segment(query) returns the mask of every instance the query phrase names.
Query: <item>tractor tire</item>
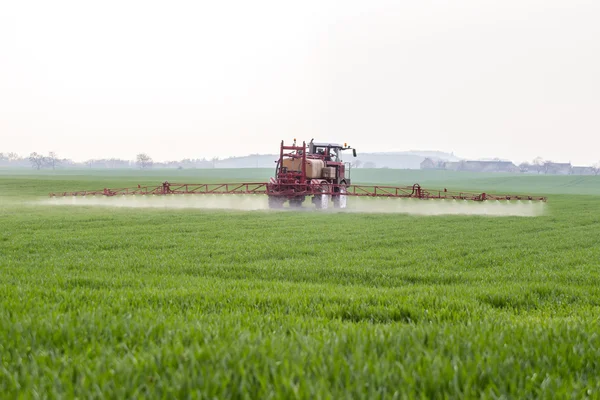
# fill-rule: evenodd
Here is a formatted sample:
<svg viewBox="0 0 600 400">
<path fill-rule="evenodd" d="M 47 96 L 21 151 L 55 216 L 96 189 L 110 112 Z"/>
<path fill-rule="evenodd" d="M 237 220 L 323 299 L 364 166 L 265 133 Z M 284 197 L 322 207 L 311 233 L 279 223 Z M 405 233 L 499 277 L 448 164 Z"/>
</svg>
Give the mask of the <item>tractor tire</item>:
<svg viewBox="0 0 600 400">
<path fill-rule="evenodd" d="M 334 208 L 345 209 L 347 206 L 347 195 L 346 182 L 344 181 L 343 180 L 338 188 L 338 192 L 339 194 L 333 196 L 333 200 Z"/>
<path fill-rule="evenodd" d="M 319 209 L 324 210 L 328 208 L 329 206 L 330 199 L 331 195 L 329 194 L 324 194 L 330 192 L 330 188 L 329 186 L 326 182 L 322 182 L 320 186 L 320 192 L 325 193 L 323 194 L 318 194 L 314 195 L 313 199 L 313 203 L 314 203 L 316 208 Z"/>
</svg>

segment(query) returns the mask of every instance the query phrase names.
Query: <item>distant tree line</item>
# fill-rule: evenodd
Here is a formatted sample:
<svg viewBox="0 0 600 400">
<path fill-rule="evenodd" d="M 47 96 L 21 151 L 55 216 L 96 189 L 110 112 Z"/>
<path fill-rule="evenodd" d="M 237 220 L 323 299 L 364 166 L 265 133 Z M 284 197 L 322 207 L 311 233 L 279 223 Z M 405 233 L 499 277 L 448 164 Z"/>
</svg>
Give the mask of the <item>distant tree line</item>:
<svg viewBox="0 0 600 400">
<path fill-rule="evenodd" d="M 34 152 L 29 155 L 29 159 L 31 166 L 38 170 L 39 170 L 45 167 L 55 169 L 59 165 L 60 165 L 63 160 L 60 160 L 55 152 L 49 152 L 47 156 L 45 156 L 36 152 Z"/>
<path fill-rule="evenodd" d="M 219 161 L 218 156 L 211 159 L 202 158 L 194 159 L 185 159 L 177 161 L 156 162 L 146 153 L 140 153 L 136 155 L 135 161 L 126 160 L 117 158 L 90 159 L 83 162 L 76 162 L 72 160 L 59 157 L 56 152 L 50 152 L 47 154 L 36 152 L 32 152 L 26 158 L 14 152 L 0 152 L 0 166 L 9 167 L 30 167 L 36 170 L 46 169 L 69 168 L 133 168 L 148 169 L 153 167 L 160 168 L 175 168 L 179 169 L 188 168 L 216 168 Z"/>
</svg>

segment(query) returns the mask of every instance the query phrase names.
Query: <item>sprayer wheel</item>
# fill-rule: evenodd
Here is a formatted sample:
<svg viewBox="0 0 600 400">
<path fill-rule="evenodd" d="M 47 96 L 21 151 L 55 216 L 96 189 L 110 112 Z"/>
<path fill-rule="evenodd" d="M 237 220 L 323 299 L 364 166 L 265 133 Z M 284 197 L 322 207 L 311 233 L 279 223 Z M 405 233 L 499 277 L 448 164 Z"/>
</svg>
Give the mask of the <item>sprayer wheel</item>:
<svg viewBox="0 0 600 400">
<path fill-rule="evenodd" d="M 338 188 L 337 195 L 334 195 L 332 198 L 334 205 L 335 208 L 339 208 L 343 209 L 346 208 L 347 204 L 347 194 L 346 196 L 347 190 L 344 181 Z"/>
<path fill-rule="evenodd" d="M 327 194 L 316 194 L 313 198 L 313 204 L 314 202 L 316 208 L 319 209 L 327 209 L 329 206 L 329 202 L 331 195 Z M 322 183 L 320 186 L 320 192 L 324 193 L 328 193 L 330 189 L 329 190 L 329 185 L 326 183 Z"/>
</svg>

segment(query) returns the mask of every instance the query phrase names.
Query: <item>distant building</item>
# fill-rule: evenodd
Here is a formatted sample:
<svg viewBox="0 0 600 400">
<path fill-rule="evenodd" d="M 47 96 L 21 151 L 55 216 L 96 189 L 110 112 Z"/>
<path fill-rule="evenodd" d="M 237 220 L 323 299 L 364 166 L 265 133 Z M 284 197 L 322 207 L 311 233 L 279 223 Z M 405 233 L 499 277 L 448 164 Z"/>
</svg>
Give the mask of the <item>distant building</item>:
<svg viewBox="0 0 600 400">
<path fill-rule="evenodd" d="M 571 173 L 572 167 L 571 163 L 560 163 L 546 162 L 543 166 L 543 170 L 546 174 L 561 175 L 570 175 Z"/>
<path fill-rule="evenodd" d="M 452 171 L 484 172 L 491 173 L 495 172 L 500 173 L 517 173 L 521 172 L 530 173 L 542 173 L 554 175 L 596 175 L 596 169 L 592 167 L 574 167 L 569 163 L 562 163 L 546 162 L 540 165 L 532 165 L 522 170 L 511 161 L 495 160 L 473 160 L 451 161 L 446 161 L 428 157 L 423 160 L 420 164 L 420 169 L 440 169 Z"/>
<path fill-rule="evenodd" d="M 574 175 L 596 175 L 596 171 L 593 167 L 573 166 L 571 170 L 571 174 Z"/>
<path fill-rule="evenodd" d="M 461 161 L 454 161 L 452 162 L 444 162 L 443 165 L 443 169 L 448 170 L 454 171 L 458 171 L 462 169 L 462 164 L 465 162 Z"/>
<path fill-rule="evenodd" d="M 486 161 L 437 161 L 430 159 L 425 159 L 421 164 L 421 169 L 441 169 L 455 171 L 486 172 L 501 172 L 514 173 L 519 172 L 519 168 L 510 161 L 502 161 L 498 160 Z"/>
<path fill-rule="evenodd" d="M 420 169 L 444 169 L 444 163 L 443 161 L 431 158 L 425 158 L 420 164 Z"/>
<path fill-rule="evenodd" d="M 490 161 L 464 161 L 461 169 L 465 171 L 478 172 L 498 172 L 515 173 L 520 172 L 519 168 L 515 164 L 510 161 L 492 160 Z"/>
</svg>

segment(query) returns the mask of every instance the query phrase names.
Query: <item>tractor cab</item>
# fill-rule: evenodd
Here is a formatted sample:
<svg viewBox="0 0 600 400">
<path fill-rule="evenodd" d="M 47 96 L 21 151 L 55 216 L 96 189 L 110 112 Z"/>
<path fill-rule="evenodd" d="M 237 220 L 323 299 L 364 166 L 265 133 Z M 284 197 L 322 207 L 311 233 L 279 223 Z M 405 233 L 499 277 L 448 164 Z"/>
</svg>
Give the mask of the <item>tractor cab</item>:
<svg viewBox="0 0 600 400">
<path fill-rule="evenodd" d="M 308 155 L 317 158 L 323 159 L 324 161 L 340 163 L 342 162 L 342 151 L 352 149 L 345 143 L 343 146 L 339 144 L 331 143 L 315 143 L 311 140 L 309 146 Z M 354 157 L 356 157 L 356 150 L 352 148 Z"/>
</svg>

